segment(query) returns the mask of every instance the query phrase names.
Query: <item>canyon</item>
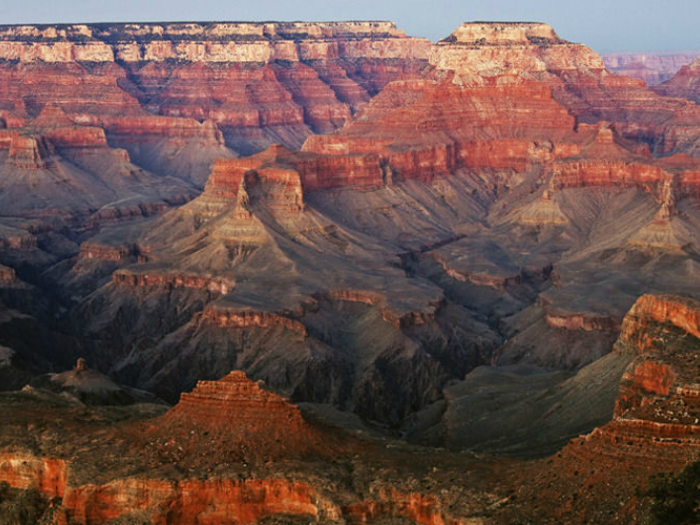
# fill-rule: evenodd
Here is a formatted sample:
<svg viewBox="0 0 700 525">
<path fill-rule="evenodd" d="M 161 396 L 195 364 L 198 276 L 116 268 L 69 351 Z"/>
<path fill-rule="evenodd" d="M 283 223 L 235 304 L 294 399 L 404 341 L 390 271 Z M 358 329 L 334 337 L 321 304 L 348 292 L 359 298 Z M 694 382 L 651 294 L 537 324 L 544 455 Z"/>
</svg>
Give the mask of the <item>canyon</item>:
<svg viewBox="0 0 700 525">
<path fill-rule="evenodd" d="M 639 492 L 650 475 L 680 470 L 698 454 L 696 358 L 700 336 L 700 116 L 695 89 L 700 71 L 688 57 L 648 62 L 663 73 L 635 78 L 614 74 L 637 68 L 624 57 L 603 59 L 587 46 L 563 41 L 548 24 L 466 22 L 437 44 L 405 35 L 391 22 L 0 25 L 0 379 L 0 501 L 31 502 L 45 523 L 401 523 L 446 524 L 643 522 L 651 502 Z"/>
<path fill-rule="evenodd" d="M 616 74 L 640 79 L 645 81 L 648 86 L 654 86 L 670 80 L 681 68 L 690 64 L 700 55 L 700 51 L 684 51 L 682 52 L 647 52 L 611 53 L 602 55 L 607 69 Z"/>
</svg>

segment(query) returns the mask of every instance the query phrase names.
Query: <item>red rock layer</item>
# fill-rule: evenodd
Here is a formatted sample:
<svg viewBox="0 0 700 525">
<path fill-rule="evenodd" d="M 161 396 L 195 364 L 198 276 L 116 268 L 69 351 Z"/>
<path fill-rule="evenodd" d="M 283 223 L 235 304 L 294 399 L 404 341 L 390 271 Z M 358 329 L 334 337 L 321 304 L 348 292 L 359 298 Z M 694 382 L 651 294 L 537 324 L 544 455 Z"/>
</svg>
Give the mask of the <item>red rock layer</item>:
<svg viewBox="0 0 700 525">
<path fill-rule="evenodd" d="M 692 52 L 661 52 L 615 53 L 602 55 L 606 68 L 616 74 L 644 80 L 648 86 L 656 85 L 671 79 L 682 67 L 691 64 L 700 53 L 696 51 Z"/>
<path fill-rule="evenodd" d="M 151 523 L 165 525 L 188 525 L 194 523 L 217 525 L 239 525 L 256 523 L 264 518 L 277 515 L 302 517 L 321 522 L 339 522 L 344 520 L 352 524 L 364 523 L 370 520 L 398 517 L 425 525 L 457 525 L 465 522 L 449 516 L 448 505 L 432 496 L 424 496 L 418 493 L 406 493 L 393 489 L 380 489 L 370 498 L 342 505 L 327 496 L 307 482 L 273 479 L 228 480 L 222 479 L 173 481 L 143 478 L 127 478 L 100 485 L 88 484 L 73 486 L 67 483 L 68 467 L 67 462 L 17 453 L 2 453 L 0 457 L 0 480 L 20 489 L 35 488 L 51 498 L 60 498 L 60 503 L 54 510 L 52 523 L 56 525 L 101 525 L 122 517 L 143 513 L 150 517 Z"/>
<path fill-rule="evenodd" d="M 343 513 L 350 523 L 366 523 L 378 519 L 385 519 L 389 517 L 400 517 L 409 520 L 413 523 L 424 525 L 459 525 L 465 522 L 449 516 L 443 507 L 444 505 L 434 497 L 426 496 L 419 493 L 403 493 L 394 489 L 381 490 L 371 499 L 351 504 L 343 508 Z"/>
<path fill-rule="evenodd" d="M 297 147 L 310 132 L 327 132 L 342 126 L 354 111 L 391 80 L 415 77 L 426 63 L 432 45 L 428 40 L 409 38 L 389 22 L 332 22 L 328 23 L 297 23 L 133 24 L 53 26 L 4 26 L 0 28 L 0 59 L 5 59 L 0 69 L 0 108 L 5 126 L 11 127 L 20 119 L 36 116 L 47 104 L 58 104 L 77 123 L 99 125 L 119 136 L 130 136 L 129 127 L 135 128 L 137 136 L 162 134 L 165 127 L 193 127 L 184 120 L 164 127 L 156 121 L 133 120 L 128 124 L 114 121 L 119 116 L 142 117 L 149 114 L 214 122 L 226 133 L 235 147 L 259 149 L 261 144 L 270 144 L 272 135 Z"/>
<path fill-rule="evenodd" d="M 596 430 L 586 437 L 574 440 L 563 450 L 564 458 L 571 455 L 578 463 L 585 463 L 594 456 L 617 468 L 649 468 L 649 473 L 679 469 L 696 456 L 700 448 L 700 401 L 697 380 L 698 367 L 695 359 L 700 343 L 698 325 L 700 318 L 700 302 L 676 296 L 662 295 L 645 295 L 638 300 L 624 319 L 620 336 L 615 346 L 615 351 L 637 355 L 623 375 L 616 401 L 613 421 Z"/>
<path fill-rule="evenodd" d="M 236 198 L 247 174 L 249 178 L 248 188 L 252 184 L 255 176 L 260 181 L 266 195 L 291 211 L 295 208 L 303 209 L 303 197 L 302 190 L 307 191 L 337 187 L 354 186 L 377 187 L 382 185 L 382 170 L 377 156 L 366 155 L 332 156 L 293 152 L 281 146 L 272 146 L 265 151 L 251 157 L 239 159 L 221 159 L 216 161 L 205 190 L 206 193 L 227 198 Z M 272 191 L 274 184 L 282 184 L 281 193 Z"/>
<path fill-rule="evenodd" d="M 214 308 L 208 308 L 203 311 L 202 317 L 203 321 L 218 327 L 232 327 L 237 328 L 282 326 L 303 336 L 306 337 L 307 333 L 306 327 L 302 323 L 281 315 L 267 312 L 243 311 L 230 311 Z"/>
<path fill-rule="evenodd" d="M 463 167 L 525 170 L 533 164 L 567 156 L 579 151 L 574 143 L 574 120 L 551 96 L 549 89 L 542 84 L 506 79 L 490 79 L 485 85 L 462 87 L 448 82 L 416 81 L 394 83 L 386 87 L 352 123 L 333 135 L 309 137 L 303 150 L 326 155 L 377 154 L 383 167 L 383 183 L 413 179 L 430 181 L 438 174 L 446 174 Z"/>
<path fill-rule="evenodd" d="M 700 58 L 681 68 L 674 76 L 664 83 L 654 87 L 654 91 L 664 96 L 678 97 L 688 99 L 700 104 Z"/>
<path fill-rule="evenodd" d="M 216 278 L 200 276 L 192 274 L 134 273 L 127 270 L 118 270 L 112 274 L 112 282 L 117 285 L 131 287 L 152 287 L 172 289 L 175 288 L 191 288 L 205 290 L 213 293 L 225 295 L 233 288 L 234 284 L 228 280 L 223 278 Z"/>
<path fill-rule="evenodd" d="M 58 524 L 95 525 L 106 523 L 115 518 L 139 511 L 144 511 L 151 515 L 151 523 L 166 525 L 186 525 L 194 523 L 227 525 L 256 523 L 265 517 L 277 514 L 307 517 L 311 519 L 326 517 L 319 507 L 319 498 L 314 490 L 306 483 L 275 479 L 240 481 L 221 480 L 209 481 L 187 481 L 177 482 L 154 480 L 129 479 L 99 486 L 85 485 L 68 491 L 63 502 L 63 516 L 58 519 Z M 327 518 L 332 519 L 336 517 L 332 514 Z"/>
<path fill-rule="evenodd" d="M 68 469 L 67 463 L 60 459 L 38 458 L 30 454 L 15 452 L 1 452 L 0 457 L 0 481 L 6 482 L 13 487 L 23 489 L 34 488 L 49 496 L 62 498 L 66 492 Z"/>
<path fill-rule="evenodd" d="M 649 333 L 648 328 L 651 322 L 662 323 L 670 323 L 696 338 L 700 339 L 700 303 L 692 299 L 669 295 L 643 295 L 635 304 L 626 316 L 623 323 L 620 339 L 625 348 L 629 348 L 640 354 L 645 354 L 651 350 L 653 341 Z"/>
<path fill-rule="evenodd" d="M 479 85 L 486 81 L 515 73 L 519 77 L 544 83 L 550 88 L 555 99 L 576 117 L 578 122 L 595 123 L 604 120 L 614 122 L 623 136 L 651 144 L 661 154 L 689 150 L 700 135 L 700 130 L 697 125 L 700 109 L 683 101 L 659 96 L 648 88 L 642 80 L 609 74 L 602 60 L 594 51 L 580 44 L 573 44 L 560 39 L 549 26 L 542 24 L 514 23 L 465 23 L 450 36 L 437 44 L 429 61 L 439 70 L 454 71 L 461 82 L 468 85 Z M 681 133 L 688 135 L 686 141 L 668 135 Z"/>
</svg>

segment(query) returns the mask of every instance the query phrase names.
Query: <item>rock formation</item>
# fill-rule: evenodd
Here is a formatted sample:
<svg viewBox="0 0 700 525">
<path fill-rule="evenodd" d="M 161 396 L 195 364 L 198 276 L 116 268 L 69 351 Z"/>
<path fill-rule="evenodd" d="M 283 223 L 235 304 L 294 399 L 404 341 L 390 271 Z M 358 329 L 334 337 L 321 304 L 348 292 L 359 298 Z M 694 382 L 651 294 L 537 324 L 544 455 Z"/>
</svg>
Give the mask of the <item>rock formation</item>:
<svg viewBox="0 0 700 525">
<path fill-rule="evenodd" d="M 330 434 L 325 435 L 305 422 L 296 406 L 279 396 L 267 391 L 258 384 L 247 378 L 244 372 L 234 371 L 218 381 L 200 381 L 192 392 L 182 394 L 179 403 L 161 418 L 155 425 L 153 432 L 158 436 L 166 435 L 181 440 L 189 441 L 188 450 L 198 449 L 210 456 L 212 461 L 230 457 L 247 461 L 312 457 L 316 459 L 330 457 L 340 452 L 343 444 Z"/>
<path fill-rule="evenodd" d="M 621 52 L 602 55 L 606 68 L 614 74 L 636 78 L 643 80 L 650 86 L 658 85 L 672 78 L 683 66 L 687 66 L 697 58 L 700 52 L 695 51 L 687 52 L 633 52 L 627 53 Z"/>
<path fill-rule="evenodd" d="M 695 103 L 654 93 L 640 80 L 613 75 L 593 50 L 561 39 L 548 25 L 532 23 L 466 23 L 437 45 L 407 37 L 388 22 L 300 23 L 104 24 L 0 27 L 0 264 L 0 377 L 35 377 L 33 390 L 0 396 L 11 424 L 0 429 L 0 446 L 12 454 L 16 436 L 31 435 L 33 452 L 27 473 L 17 464 L 0 471 L 16 487 L 61 485 L 42 463 L 61 460 L 70 471 L 68 485 L 43 492 L 61 499 L 63 522 L 96 523 L 150 516 L 155 520 L 261 521 L 286 513 L 300 519 L 358 522 L 404 519 L 422 523 L 466 523 L 476 515 L 511 516 L 503 522 L 538 521 L 538 511 L 558 522 L 597 521 L 624 498 L 601 489 L 606 478 L 596 470 L 586 509 L 533 510 L 562 465 L 566 496 L 573 498 L 574 474 L 600 452 L 618 467 L 651 457 L 620 489 L 624 496 L 651 471 L 662 470 L 661 450 L 670 453 L 669 468 L 681 466 L 697 448 L 692 361 L 696 304 L 667 294 L 699 296 L 700 128 Z M 478 472 L 456 475 L 470 455 L 409 449 L 388 440 L 373 449 L 316 423 L 321 420 L 448 449 L 536 456 L 554 453 L 575 437 L 558 458 L 507 467 L 493 460 L 492 495 L 484 495 Z M 178 404 L 167 413 L 143 422 L 146 406 L 95 409 L 65 397 L 74 388 L 96 385 L 116 396 L 102 373 Z M 94 418 L 52 419 L 46 428 L 27 427 L 45 401 Z M 56 366 L 69 367 L 81 355 L 94 367 L 36 379 Z M 534 481 L 511 499 L 504 495 L 528 472 Z M 425 470 L 415 470 L 406 458 L 427 455 Z M 305 404 L 306 420 L 288 399 Z M 68 426 L 65 440 L 53 431 Z"/>
<path fill-rule="evenodd" d="M 654 87 L 654 91 L 664 96 L 679 97 L 698 102 L 700 102 L 700 58 L 683 66 L 674 76 L 663 83 Z"/>
</svg>

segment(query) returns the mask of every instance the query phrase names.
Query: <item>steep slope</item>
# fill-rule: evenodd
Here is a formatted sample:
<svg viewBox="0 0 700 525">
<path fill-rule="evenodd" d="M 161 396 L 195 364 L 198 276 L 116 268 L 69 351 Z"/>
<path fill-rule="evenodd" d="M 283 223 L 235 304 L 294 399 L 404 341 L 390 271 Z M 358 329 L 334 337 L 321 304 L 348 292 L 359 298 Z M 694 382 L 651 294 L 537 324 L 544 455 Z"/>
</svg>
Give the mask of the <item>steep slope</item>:
<svg viewBox="0 0 700 525">
<path fill-rule="evenodd" d="M 602 57 L 608 70 L 615 74 L 644 80 L 648 86 L 654 86 L 663 83 L 670 79 L 683 67 L 688 65 L 696 59 L 700 53 L 696 51 L 678 52 L 671 51 L 669 52 L 623 52 L 604 54 Z"/>
<path fill-rule="evenodd" d="M 603 120 L 613 122 L 620 133 L 629 138 L 649 144 L 655 153 L 664 154 L 696 151 L 693 145 L 700 135 L 696 124 L 698 116 L 697 108 L 682 101 L 661 97 L 646 87 L 644 81 L 610 74 L 600 56 L 584 45 L 563 41 L 547 24 L 531 23 L 487 23 L 476 22 L 464 24 L 443 41 L 438 42 L 429 61 L 439 70 L 455 70 L 460 81 L 467 84 L 478 84 L 510 72 L 520 77 L 545 83 L 551 88 L 553 97 L 571 112 L 579 122 L 594 123 Z"/>
<path fill-rule="evenodd" d="M 664 96 L 677 97 L 684 98 L 696 102 L 700 102 L 700 58 L 681 68 L 674 76 L 663 83 L 654 87 L 654 91 Z"/>
<path fill-rule="evenodd" d="M 128 138 L 137 133 L 146 144 L 158 137 L 172 137 L 176 128 L 191 127 L 191 119 L 212 121 L 223 130 L 229 146 L 246 153 L 262 150 L 273 141 L 299 147 L 308 134 L 336 129 L 391 80 L 414 76 L 426 65 L 431 42 L 407 37 L 390 22 L 344 22 L 294 23 L 252 23 L 108 24 L 50 26 L 1 26 L 0 31 L 0 57 L 6 60 L 0 76 L 0 90 L 5 108 L 12 116 L 36 115 L 47 102 L 58 103 L 82 122 L 104 126 L 113 142 L 128 148 L 135 158 L 138 148 Z M 30 96 L 17 88 L 26 82 L 36 85 Z M 197 152 L 179 153 L 174 144 L 168 144 L 174 154 L 189 159 Z M 169 119 L 144 118 L 159 114 Z"/>
<path fill-rule="evenodd" d="M 686 297 L 666 295 L 646 295 L 639 298 L 624 320 L 620 337 L 615 345 L 615 354 L 630 361 L 621 379 L 612 421 L 579 438 L 573 440 L 555 457 L 523 472 L 522 480 L 536 478 L 536 484 L 525 484 L 524 498 L 533 498 L 540 510 L 539 522 L 603 523 L 612 519 L 631 523 L 644 521 L 647 502 L 641 499 L 639 488 L 645 485 L 650 475 L 682 469 L 689 462 L 696 459 L 700 445 L 698 422 L 697 371 L 699 302 Z M 512 519 L 516 506 L 504 512 L 504 521 Z M 555 507 L 544 505 L 555 496 L 560 503 Z"/>
<path fill-rule="evenodd" d="M 466 309 L 447 303 L 441 290 L 426 280 L 407 277 L 397 251 L 358 231 L 347 230 L 306 203 L 304 189 L 331 186 L 380 174 L 378 163 L 364 157 L 332 159 L 309 153 L 296 153 L 279 146 L 249 158 L 217 162 L 203 196 L 151 223 L 135 241 L 141 261 L 113 272 L 111 281 L 85 299 L 73 317 L 90 340 L 91 351 L 104 369 L 111 369 L 124 381 L 153 390 L 170 400 L 199 379 L 216 376 L 232 368 L 241 368 L 297 400 L 333 403 L 371 419 L 397 426 L 412 410 L 436 399 L 441 385 L 454 374 L 460 374 L 483 360 L 500 338 Z M 460 181 L 452 187 L 469 202 L 469 190 Z M 90 271 L 73 282 L 92 278 Z M 457 330 L 451 327 L 456 321 L 463 327 Z M 133 354 L 134 344 L 142 350 Z"/>
</svg>

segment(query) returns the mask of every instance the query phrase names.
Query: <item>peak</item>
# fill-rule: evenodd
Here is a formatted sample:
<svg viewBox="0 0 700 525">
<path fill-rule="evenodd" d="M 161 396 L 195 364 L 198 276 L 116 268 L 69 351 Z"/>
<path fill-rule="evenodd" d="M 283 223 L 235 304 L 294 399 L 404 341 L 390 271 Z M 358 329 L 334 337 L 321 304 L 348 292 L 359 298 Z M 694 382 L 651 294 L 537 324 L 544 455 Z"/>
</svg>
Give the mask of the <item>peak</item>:
<svg viewBox="0 0 700 525">
<path fill-rule="evenodd" d="M 560 42 L 561 40 L 549 24 L 534 22 L 466 22 L 456 29 L 447 40 L 465 44 L 500 44 Z"/>
<path fill-rule="evenodd" d="M 290 458 L 304 456 L 316 457 L 336 454 L 327 436 L 306 422 L 297 407 L 284 398 L 262 388 L 242 371 L 234 371 L 218 381 L 199 381 L 193 392 L 181 394 L 180 402 L 163 416 L 154 430 L 159 434 L 164 433 L 184 443 L 199 458 L 208 457 L 218 462 L 223 456 L 242 454 L 245 459 L 280 457 Z"/>
</svg>

